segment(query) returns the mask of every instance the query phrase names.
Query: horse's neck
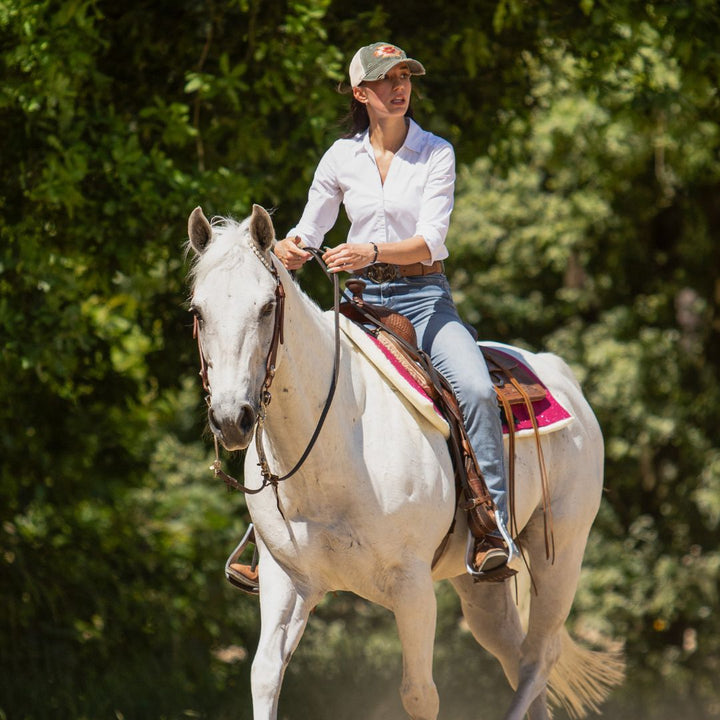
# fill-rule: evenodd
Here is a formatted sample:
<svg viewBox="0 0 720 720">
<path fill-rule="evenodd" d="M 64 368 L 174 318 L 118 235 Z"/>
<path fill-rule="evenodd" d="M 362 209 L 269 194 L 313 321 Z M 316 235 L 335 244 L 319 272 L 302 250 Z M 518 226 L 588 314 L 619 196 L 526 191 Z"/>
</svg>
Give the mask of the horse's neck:
<svg viewBox="0 0 720 720">
<path fill-rule="evenodd" d="M 294 461 L 307 444 L 317 424 L 329 390 L 333 371 L 334 343 L 333 330 L 320 310 L 308 298 L 301 294 L 290 278 L 282 280 L 286 291 L 284 330 L 284 342 L 279 348 L 276 374 L 271 389 L 272 399 L 267 411 L 266 432 L 271 451 L 282 462 Z M 327 438 L 327 432 L 324 428 L 323 435 Z"/>
</svg>

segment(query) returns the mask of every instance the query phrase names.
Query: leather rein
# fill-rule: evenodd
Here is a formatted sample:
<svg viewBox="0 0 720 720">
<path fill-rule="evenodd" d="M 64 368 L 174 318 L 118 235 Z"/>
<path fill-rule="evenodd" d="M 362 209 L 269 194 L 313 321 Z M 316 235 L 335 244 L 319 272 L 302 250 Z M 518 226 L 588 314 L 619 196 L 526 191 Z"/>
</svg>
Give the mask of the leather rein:
<svg viewBox="0 0 720 720">
<path fill-rule="evenodd" d="M 339 375 L 340 345 L 339 309 L 340 305 L 339 279 L 336 273 L 330 273 L 321 258 L 321 252 L 313 248 L 306 248 L 320 265 L 327 276 L 332 278 L 333 284 L 334 338 L 334 355 L 332 379 L 324 405 L 315 429 L 303 453 L 291 470 L 280 477 L 271 471 L 264 449 L 262 440 L 267 408 L 272 398 L 270 389 L 274 379 L 279 346 L 284 343 L 284 314 L 285 292 L 276 267 L 251 246 L 253 250 L 275 279 L 275 309 L 273 333 L 265 365 L 265 377 L 263 382 L 255 431 L 255 442 L 261 473 L 263 480 L 259 488 L 249 488 L 233 477 L 223 471 L 220 456 L 219 440 L 214 435 L 215 460 L 210 467 L 216 477 L 220 477 L 229 489 L 235 489 L 247 494 L 257 494 L 270 485 L 277 491 L 278 484 L 292 477 L 304 464 L 318 439 L 332 403 Z M 208 366 L 203 352 L 199 329 L 198 314 L 194 315 L 193 336 L 197 341 L 200 360 L 200 375 L 203 388 L 207 394 L 206 403 L 211 408 L 211 393 L 208 376 Z"/>
</svg>

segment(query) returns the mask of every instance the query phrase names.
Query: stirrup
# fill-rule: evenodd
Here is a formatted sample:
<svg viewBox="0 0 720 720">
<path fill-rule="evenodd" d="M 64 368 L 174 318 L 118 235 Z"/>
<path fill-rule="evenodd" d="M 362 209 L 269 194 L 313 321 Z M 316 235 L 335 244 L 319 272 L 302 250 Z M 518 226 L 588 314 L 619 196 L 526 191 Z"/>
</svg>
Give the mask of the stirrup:
<svg viewBox="0 0 720 720">
<path fill-rule="evenodd" d="M 227 559 L 225 566 L 225 574 L 226 578 L 233 586 L 246 593 L 255 596 L 259 596 L 259 584 L 253 582 L 243 575 L 237 572 L 230 566 L 238 561 L 248 544 L 255 543 L 254 528 L 253 523 L 250 523 L 246 532 L 240 542 Z M 257 566 L 258 560 L 258 556 L 257 547 L 255 547 L 250 567 L 254 570 Z"/>
<path fill-rule="evenodd" d="M 505 564 L 487 571 L 478 571 L 475 565 L 475 555 L 476 539 L 469 530 L 466 548 L 466 557 L 465 562 L 466 570 L 476 582 L 501 582 L 515 575 L 520 567 L 521 560 L 513 541 L 508 542 L 506 533 L 503 532 L 502 523 L 498 523 L 498 527 L 508 549 L 508 558 Z"/>
<path fill-rule="evenodd" d="M 520 568 L 522 564 L 522 559 L 515 543 L 508 531 L 503 520 L 496 515 L 496 525 L 499 532 L 505 542 L 509 552 L 507 563 L 507 567 L 511 569 L 516 573 Z"/>
</svg>

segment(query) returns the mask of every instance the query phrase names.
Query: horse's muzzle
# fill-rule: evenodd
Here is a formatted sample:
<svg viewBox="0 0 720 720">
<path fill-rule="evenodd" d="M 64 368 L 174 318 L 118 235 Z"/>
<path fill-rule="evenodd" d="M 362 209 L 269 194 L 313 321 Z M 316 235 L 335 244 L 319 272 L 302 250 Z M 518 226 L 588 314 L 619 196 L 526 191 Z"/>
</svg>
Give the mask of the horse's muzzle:
<svg viewBox="0 0 720 720">
<path fill-rule="evenodd" d="M 242 403 L 237 413 L 227 414 L 217 411 L 211 406 L 208 411 L 208 421 L 213 434 L 218 438 L 225 449 L 229 451 L 242 450 L 248 446 L 252 438 L 253 432 L 257 417 L 257 413 L 249 403 Z"/>
</svg>

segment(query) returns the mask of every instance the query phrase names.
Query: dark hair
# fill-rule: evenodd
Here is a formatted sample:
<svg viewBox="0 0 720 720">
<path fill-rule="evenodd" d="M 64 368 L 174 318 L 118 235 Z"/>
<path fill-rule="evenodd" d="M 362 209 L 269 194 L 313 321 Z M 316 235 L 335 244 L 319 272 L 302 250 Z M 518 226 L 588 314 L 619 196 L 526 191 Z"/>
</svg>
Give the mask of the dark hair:
<svg viewBox="0 0 720 720">
<path fill-rule="evenodd" d="M 346 127 L 346 131 L 342 138 L 353 138 L 356 134 L 364 132 L 368 128 L 370 123 L 366 105 L 360 102 L 353 96 L 351 98 L 349 111 L 343 119 L 342 124 Z M 348 94 L 352 92 L 352 89 L 342 84 L 338 86 L 338 91 L 343 94 Z M 409 118 L 414 119 L 414 114 L 411 101 L 404 116 Z"/>
</svg>

